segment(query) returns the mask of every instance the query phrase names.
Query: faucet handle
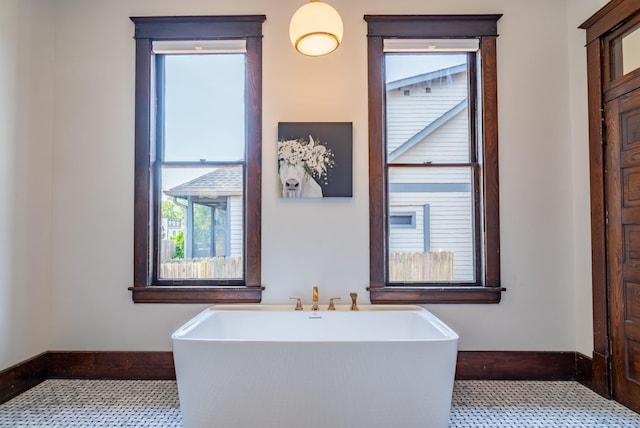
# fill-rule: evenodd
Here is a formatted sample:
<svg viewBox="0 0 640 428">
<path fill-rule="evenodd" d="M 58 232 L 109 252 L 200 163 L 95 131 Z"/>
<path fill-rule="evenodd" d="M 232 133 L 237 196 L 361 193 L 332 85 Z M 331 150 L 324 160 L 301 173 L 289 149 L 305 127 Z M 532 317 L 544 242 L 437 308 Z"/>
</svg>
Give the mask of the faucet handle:
<svg viewBox="0 0 640 428">
<path fill-rule="evenodd" d="M 295 308 L 296 311 L 303 310 L 302 303 L 301 304 L 301 299 L 297 297 L 291 297 L 288 299 L 297 300 Z"/>
<path fill-rule="evenodd" d="M 341 300 L 341 298 L 339 297 L 334 297 L 329 299 L 329 304 L 328 309 L 329 311 L 333 311 L 336 310 L 334 303 L 334 300 Z"/>
<path fill-rule="evenodd" d="M 360 309 L 358 309 L 356 301 L 357 297 L 357 293 L 353 292 L 351 292 L 350 295 L 352 302 L 352 304 L 350 310 L 353 311 L 357 311 Z"/>
</svg>

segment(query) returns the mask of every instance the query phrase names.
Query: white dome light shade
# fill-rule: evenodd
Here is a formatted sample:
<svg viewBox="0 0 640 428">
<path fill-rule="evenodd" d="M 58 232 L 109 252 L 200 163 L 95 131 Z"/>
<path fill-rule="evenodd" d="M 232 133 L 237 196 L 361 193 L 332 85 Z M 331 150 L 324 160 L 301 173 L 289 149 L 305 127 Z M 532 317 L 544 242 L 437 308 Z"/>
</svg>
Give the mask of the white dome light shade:
<svg viewBox="0 0 640 428">
<path fill-rule="evenodd" d="M 318 56 L 325 55 L 334 51 L 339 45 L 342 39 L 343 33 L 343 24 L 339 13 L 331 6 L 325 3 L 313 0 L 298 9 L 291 18 L 289 31 L 292 44 L 298 52 L 310 56 Z"/>
</svg>

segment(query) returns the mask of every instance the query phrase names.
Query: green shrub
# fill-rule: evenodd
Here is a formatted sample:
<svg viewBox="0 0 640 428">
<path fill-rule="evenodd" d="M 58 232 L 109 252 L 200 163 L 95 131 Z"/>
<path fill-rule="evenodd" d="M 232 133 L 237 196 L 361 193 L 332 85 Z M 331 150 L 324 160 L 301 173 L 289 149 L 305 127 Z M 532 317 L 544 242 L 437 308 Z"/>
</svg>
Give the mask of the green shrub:
<svg viewBox="0 0 640 428">
<path fill-rule="evenodd" d="M 182 259 L 184 258 L 184 233 L 185 232 L 181 231 L 176 236 L 171 238 L 172 240 L 176 241 L 175 258 Z"/>
</svg>

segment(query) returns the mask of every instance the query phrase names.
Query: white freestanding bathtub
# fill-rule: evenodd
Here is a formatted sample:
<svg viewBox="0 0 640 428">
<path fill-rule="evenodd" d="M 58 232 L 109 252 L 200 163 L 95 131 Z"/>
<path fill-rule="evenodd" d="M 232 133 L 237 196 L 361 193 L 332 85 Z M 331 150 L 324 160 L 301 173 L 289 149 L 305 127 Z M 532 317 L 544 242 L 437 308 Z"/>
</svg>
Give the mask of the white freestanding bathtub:
<svg viewBox="0 0 640 428">
<path fill-rule="evenodd" d="M 448 426 L 456 360 L 458 335 L 430 312 L 418 306 L 363 305 L 359 311 L 349 311 L 349 306 L 337 306 L 337 311 L 293 311 L 293 305 L 215 305 L 194 317 L 172 335 L 177 382 L 184 427 L 231 428 L 443 428 Z"/>
</svg>

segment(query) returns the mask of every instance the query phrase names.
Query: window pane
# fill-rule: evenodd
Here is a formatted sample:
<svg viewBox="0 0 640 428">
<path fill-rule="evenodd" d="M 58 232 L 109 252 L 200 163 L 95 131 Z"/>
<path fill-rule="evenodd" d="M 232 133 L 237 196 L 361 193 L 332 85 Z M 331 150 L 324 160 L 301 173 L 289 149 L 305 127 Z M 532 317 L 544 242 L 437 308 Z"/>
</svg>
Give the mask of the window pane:
<svg viewBox="0 0 640 428">
<path fill-rule="evenodd" d="M 467 54 L 446 54 L 424 53 L 404 54 L 390 53 L 385 55 L 386 97 L 386 138 L 388 163 L 469 163 L 469 142 L 468 97 Z"/>
<path fill-rule="evenodd" d="M 640 67 L 640 24 L 634 27 L 621 36 L 612 41 L 612 78 L 614 79 L 625 75 L 632 72 Z"/>
<path fill-rule="evenodd" d="M 473 173 L 471 167 L 451 168 L 438 168 L 420 167 L 412 168 L 389 168 L 388 195 L 389 212 L 391 217 L 397 212 L 414 212 L 416 228 L 405 228 L 389 227 L 388 244 L 389 282 L 418 282 L 441 281 L 474 282 L 474 217 L 472 184 Z"/>
<path fill-rule="evenodd" d="M 160 231 L 161 241 L 161 266 L 159 275 L 161 279 L 202 279 L 239 279 L 243 277 L 243 181 L 242 166 L 222 168 L 162 168 L 162 190 L 159 198 L 162 202 Z"/>
<path fill-rule="evenodd" d="M 244 159 L 245 147 L 245 54 L 209 54 L 195 55 L 165 55 L 164 118 L 164 161 L 238 161 Z"/>
</svg>

